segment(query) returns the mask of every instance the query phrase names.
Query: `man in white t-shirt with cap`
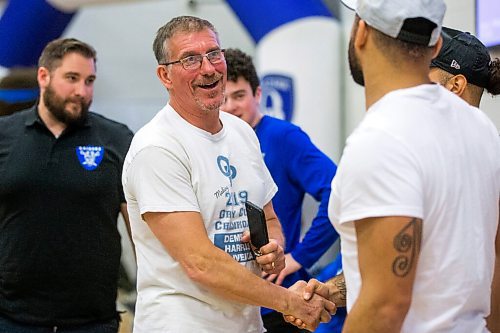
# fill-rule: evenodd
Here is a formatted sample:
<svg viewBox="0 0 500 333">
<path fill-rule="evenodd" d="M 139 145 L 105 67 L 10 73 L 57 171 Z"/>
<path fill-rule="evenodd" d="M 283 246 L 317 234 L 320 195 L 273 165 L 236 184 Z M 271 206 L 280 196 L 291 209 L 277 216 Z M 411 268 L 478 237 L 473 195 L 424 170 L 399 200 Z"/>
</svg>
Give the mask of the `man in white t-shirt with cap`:
<svg viewBox="0 0 500 333">
<path fill-rule="evenodd" d="M 499 321 L 500 237 L 498 230 L 500 179 L 500 144 L 496 128 L 484 114 L 441 86 L 430 82 L 428 75 L 431 59 L 437 55 L 442 43 L 440 35 L 445 6 L 443 0 L 343 0 L 356 14 L 349 45 L 349 63 L 354 80 L 365 87 L 366 116 L 348 139 L 333 183 L 329 206 L 329 215 L 341 237 L 341 247 L 346 284 L 348 313 L 343 332 L 382 332 L 431 333 L 441 332 L 486 333 L 488 328 L 494 332 Z M 309 290 L 325 291 L 313 282 L 309 282 Z"/>
</svg>

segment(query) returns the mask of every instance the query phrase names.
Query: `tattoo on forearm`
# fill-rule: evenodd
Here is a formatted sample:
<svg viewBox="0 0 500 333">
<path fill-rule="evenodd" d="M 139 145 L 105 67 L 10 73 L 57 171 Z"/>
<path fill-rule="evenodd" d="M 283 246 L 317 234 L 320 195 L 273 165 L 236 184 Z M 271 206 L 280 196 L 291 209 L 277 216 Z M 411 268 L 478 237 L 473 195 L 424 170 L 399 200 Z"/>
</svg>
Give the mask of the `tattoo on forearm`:
<svg viewBox="0 0 500 333">
<path fill-rule="evenodd" d="M 346 286 L 345 279 L 343 275 L 343 273 L 335 282 L 335 284 L 339 292 L 338 296 L 338 300 L 339 300 L 345 303 L 346 299 L 346 295 L 347 291 Z"/>
<path fill-rule="evenodd" d="M 422 220 L 414 218 L 394 237 L 393 245 L 396 251 L 400 253 L 395 259 L 392 266 L 393 271 L 396 276 L 405 277 L 410 272 L 414 265 L 416 257 L 420 250 L 422 231 Z"/>
</svg>

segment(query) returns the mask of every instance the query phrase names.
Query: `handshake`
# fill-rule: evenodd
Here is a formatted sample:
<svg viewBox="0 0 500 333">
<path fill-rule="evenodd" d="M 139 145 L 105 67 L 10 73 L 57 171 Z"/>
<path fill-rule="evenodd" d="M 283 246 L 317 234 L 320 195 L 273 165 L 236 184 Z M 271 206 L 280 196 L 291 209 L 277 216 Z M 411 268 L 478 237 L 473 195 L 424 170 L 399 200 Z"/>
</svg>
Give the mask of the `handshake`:
<svg viewBox="0 0 500 333">
<path fill-rule="evenodd" d="M 325 283 L 322 283 L 315 279 L 308 280 L 310 282 L 300 281 L 289 287 L 286 299 L 280 304 L 283 308 L 274 308 L 283 314 L 286 321 L 302 329 L 306 329 L 311 331 L 315 330 L 321 322 L 329 322 L 331 318 L 336 312 L 337 306 L 342 307 L 346 305 L 346 289 L 343 273 L 333 278 Z M 267 280 L 271 281 L 279 277 L 281 271 L 285 269 L 285 255 L 283 249 L 276 240 L 272 239 L 258 250 L 260 255 L 255 259 L 263 271 L 263 277 L 267 276 Z M 247 231 L 243 233 L 242 242 L 250 242 L 250 233 Z M 299 269 L 297 268 L 288 273 L 288 274 Z"/>
<path fill-rule="evenodd" d="M 336 314 L 337 305 L 335 302 L 335 292 L 332 287 L 335 283 L 324 284 L 315 279 L 312 279 L 308 282 L 302 281 L 298 281 L 288 289 L 293 293 L 287 309 L 279 312 L 282 312 L 286 321 L 302 329 L 306 329 L 312 331 L 316 329 L 320 322 L 329 322 L 332 315 Z M 345 303 L 339 305 L 344 307 Z"/>
</svg>

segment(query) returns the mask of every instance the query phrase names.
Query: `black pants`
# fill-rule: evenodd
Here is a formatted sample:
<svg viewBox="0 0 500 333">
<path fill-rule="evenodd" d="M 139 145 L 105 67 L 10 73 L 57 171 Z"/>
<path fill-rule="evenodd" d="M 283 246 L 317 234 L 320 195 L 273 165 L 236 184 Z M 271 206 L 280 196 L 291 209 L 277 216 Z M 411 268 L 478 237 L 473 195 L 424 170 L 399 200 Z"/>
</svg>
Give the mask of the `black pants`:
<svg viewBox="0 0 500 333">
<path fill-rule="evenodd" d="M 68 327 L 61 327 L 53 326 L 49 327 L 45 326 L 36 326 L 15 322 L 0 315 L 0 332 L 3 333 L 74 333 L 114 333 L 118 332 L 119 324 L 119 319 L 113 319 L 101 322 Z"/>
<path fill-rule="evenodd" d="M 267 333 L 311 333 L 307 330 L 303 330 L 291 324 L 287 323 L 284 319 L 282 314 L 274 311 L 270 313 L 262 316 L 264 327 L 267 329 Z"/>
</svg>

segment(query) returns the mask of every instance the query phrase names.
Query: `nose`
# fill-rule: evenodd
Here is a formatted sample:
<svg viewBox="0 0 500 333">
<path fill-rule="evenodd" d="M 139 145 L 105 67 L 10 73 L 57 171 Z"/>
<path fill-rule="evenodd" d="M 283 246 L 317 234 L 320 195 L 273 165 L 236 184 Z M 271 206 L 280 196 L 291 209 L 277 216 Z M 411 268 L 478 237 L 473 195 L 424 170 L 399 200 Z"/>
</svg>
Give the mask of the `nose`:
<svg viewBox="0 0 500 333">
<path fill-rule="evenodd" d="M 76 84 L 75 89 L 75 95 L 82 97 L 86 97 L 91 93 L 92 87 L 87 85 L 84 80 L 81 80 Z"/>
<path fill-rule="evenodd" d="M 215 72 L 215 68 L 213 64 L 208 60 L 207 56 L 203 56 L 201 63 L 201 67 L 200 70 L 202 74 L 211 73 Z"/>
</svg>

